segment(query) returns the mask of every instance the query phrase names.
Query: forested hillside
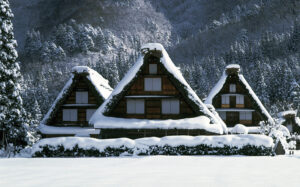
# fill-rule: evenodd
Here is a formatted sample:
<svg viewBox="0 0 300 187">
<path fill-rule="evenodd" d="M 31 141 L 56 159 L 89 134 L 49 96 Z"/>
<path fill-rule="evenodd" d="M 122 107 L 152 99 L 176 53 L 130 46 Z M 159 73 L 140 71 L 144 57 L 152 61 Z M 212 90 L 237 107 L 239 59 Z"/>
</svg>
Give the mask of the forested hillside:
<svg viewBox="0 0 300 187">
<path fill-rule="evenodd" d="M 296 109 L 300 104 L 300 14 L 300 4 L 299 0 L 194 0 L 174 0 L 170 1 L 146 0 L 41 0 L 30 1 L 18 0 L 11 0 L 11 6 L 15 15 L 14 24 L 15 35 L 19 45 L 18 49 L 23 77 L 23 97 L 27 110 L 37 117 L 45 113 L 70 75 L 71 67 L 75 65 L 87 65 L 96 70 L 111 82 L 113 88 L 136 59 L 141 45 L 147 42 L 159 42 L 165 46 L 174 62 L 180 67 L 186 78 L 203 100 L 220 77 L 226 64 L 236 63 L 241 65 L 246 79 L 274 116 L 277 112 L 284 109 Z"/>
</svg>

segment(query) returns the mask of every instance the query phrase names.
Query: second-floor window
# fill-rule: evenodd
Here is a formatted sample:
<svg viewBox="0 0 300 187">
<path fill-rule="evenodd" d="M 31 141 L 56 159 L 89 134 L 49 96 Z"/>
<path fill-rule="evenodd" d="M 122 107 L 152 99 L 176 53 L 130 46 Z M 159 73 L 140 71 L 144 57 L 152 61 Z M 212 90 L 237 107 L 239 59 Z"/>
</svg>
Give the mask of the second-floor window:
<svg viewBox="0 0 300 187">
<path fill-rule="evenodd" d="M 226 104 L 226 105 L 230 104 L 230 100 L 228 95 L 222 95 L 222 104 Z"/>
<path fill-rule="evenodd" d="M 86 91 L 77 91 L 76 94 L 76 104 L 88 104 L 88 92 Z"/>
<path fill-rule="evenodd" d="M 230 91 L 231 93 L 235 93 L 236 91 L 236 84 L 230 84 Z"/>
<path fill-rule="evenodd" d="M 244 111 L 240 112 L 240 120 L 245 120 L 249 121 L 252 120 L 252 112 L 250 111 Z"/>
<path fill-rule="evenodd" d="M 145 78 L 144 81 L 144 90 L 147 91 L 161 91 L 161 78 Z"/>
<path fill-rule="evenodd" d="M 236 104 L 238 104 L 243 105 L 244 103 L 244 96 L 242 95 L 237 95 L 236 98 Z"/>
</svg>

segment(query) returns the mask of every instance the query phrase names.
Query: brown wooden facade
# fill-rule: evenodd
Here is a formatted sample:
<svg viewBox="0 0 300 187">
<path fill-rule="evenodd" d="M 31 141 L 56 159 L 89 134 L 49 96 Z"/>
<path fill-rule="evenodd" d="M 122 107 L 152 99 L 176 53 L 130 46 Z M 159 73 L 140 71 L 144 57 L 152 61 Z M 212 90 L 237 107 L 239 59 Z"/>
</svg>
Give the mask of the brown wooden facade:
<svg viewBox="0 0 300 187">
<path fill-rule="evenodd" d="M 212 104 L 216 109 L 221 117 L 228 127 L 231 127 L 237 124 L 242 124 L 246 126 L 259 126 L 259 122 L 267 120 L 267 118 L 263 115 L 261 110 L 260 110 L 258 105 L 249 92 L 244 84 L 240 79 L 238 73 L 239 75 L 239 69 L 234 70 L 231 69 L 227 70 L 227 79 L 219 93 L 212 99 Z M 251 117 L 241 119 L 241 112 L 246 115 L 246 112 Z M 244 100 L 238 103 L 237 102 L 237 97 L 238 97 Z M 231 85 L 235 86 L 235 91 L 230 90 Z M 221 101 L 225 99 L 229 100 L 227 102 Z"/>
<path fill-rule="evenodd" d="M 49 121 L 48 125 L 57 126 L 77 126 L 86 127 L 88 126 L 88 122 L 86 118 L 86 113 L 87 109 L 97 109 L 103 101 L 104 100 L 98 97 L 96 97 L 97 94 L 93 88 L 91 83 L 89 82 L 85 76 L 79 76 L 79 75 L 75 77 L 74 84 L 71 89 L 70 89 L 68 94 L 57 110 L 57 112 L 50 122 Z M 63 121 L 63 110 L 66 109 L 77 109 L 77 121 Z M 84 92 L 88 92 L 88 103 L 86 104 L 76 104 L 76 93 L 77 91 Z"/>
<path fill-rule="evenodd" d="M 167 68 L 177 68 L 169 64 L 164 64 L 160 61 L 164 58 L 162 52 L 158 50 L 150 50 L 144 53 L 143 63 L 134 77 L 132 77 L 126 85 L 124 85 L 123 90 L 115 95 L 109 100 L 107 101 L 103 115 L 105 116 L 121 118 L 131 118 L 151 120 L 154 119 L 161 120 L 190 118 L 205 115 L 210 118 L 212 114 L 208 114 L 204 113 L 202 108 L 200 107 L 201 103 L 197 103 L 199 98 L 191 98 L 190 93 L 187 89 L 187 86 L 183 83 L 179 81 L 178 77 L 167 70 Z M 111 128 L 107 127 L 103 128 L 99 127 L 101 131 L 100 138 L 114 138 L 125 137 L 133 139 L 145 137 L 160 137 L 174 135 L 190 135 L 194 136 L 199 135 L 216 135 L 203 129 L 165 129 L 153 128 L 149 129 L 143 128 Z M 143 112 L 130 113 L 130 100 L 142 100 L 142 104 L 140 108 Z M 147 81 L 148 78 L 160 80 L 153 90 L 148 90 Z M 166 112 L 167 101 L 171 101 L 177 103 L 169 109 L 177 112 Z M 154 73 L 151 67 L 156 67 Z M 202 103 L 203 107 L 206 106 Z"/>
<path fill-rule="evenodd" d="M 73 76 L 67 83 L 54 103 L 54 106 L 50 108 L 47 114 L 42 121 L 39 128 L 41 133 L 43 137 L 47 137 L 78 136 L 82 136 L 99 137 L 99 130 L 95 130 L 93 126 L 89 124 L 89 120 L 94 113 L 104 101 L 112 90 L 109 85 L 107 81 L 100 75 L 95 71 L 85 66 L 77 66 L 72 69 Z"/>
<path fill-rule="evenodd" d="M 178 119 L 197 116 L 196 114 L 186 101 L 182 94 L 180 92 L 174 85 L 170 79 L 164 66 L 159 62 L 160 58 L 153 56 L 146 56 L 145 61 L 137 78 L 131 83 L 130 87 L 123 96 L 121 100 L 117 103 L 113 110 L 108 115 L 111 116 L 125 118 L 152 119 Z M 127 104 L 127 99 L 143 99 L 145 104 L 145 110 L 144 114 L 129 114 L 126 112 Z M 180 104 L 179 110 L 179 114 L 162 114 L 162 99 L 178 99 Z M 145 91 L 145 78 L 161 78 L 161 91 Z M 157 73 L 153 75 L 149 73 L 149 64 L 157 64 Z"/>
</svg>

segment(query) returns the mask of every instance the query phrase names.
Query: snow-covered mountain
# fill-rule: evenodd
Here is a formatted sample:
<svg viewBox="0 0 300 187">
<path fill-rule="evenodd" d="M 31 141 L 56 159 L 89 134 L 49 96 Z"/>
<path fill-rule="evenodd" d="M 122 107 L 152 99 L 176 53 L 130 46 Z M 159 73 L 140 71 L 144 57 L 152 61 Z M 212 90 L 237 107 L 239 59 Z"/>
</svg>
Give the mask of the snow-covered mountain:
<svg viewBox="0 0 300 187">
<path fill-rule="evenodd" d="M 300 2 L 296 0 L 194 0 L 175 0 L 169 1 L 149 0 L 21 0 L 11 0 L 11 6 L 15 15 L 14 24 L 15 35 L 19 45 L 20 59 L 22 63 L 22 69 L 27 87 L 25 93 L 30 96 L 34 93 L 39 104 L 47 108 L 63 85 L 69 71 L 73 65 L 88 65 L 95 69 L 112 82 L 113 86 L 119 81 L 136 58 L 141 44 L 148 42 L 159 42 L 165 46 L 174 62 L 180 65 L 184 75 L 200 97 L 205 98 L 220 76 L 226 64 L 237 63 L 241 65 L 246 78 L 268 108 L 275 112 L 284 108 L 295 108 L 298 104 L 294 102 L 299 90 L 300 76 L 299 38 L 300 32 Z M 36 90 L 36 86 L 43 87 L 43 90 Z"/>
</svg>

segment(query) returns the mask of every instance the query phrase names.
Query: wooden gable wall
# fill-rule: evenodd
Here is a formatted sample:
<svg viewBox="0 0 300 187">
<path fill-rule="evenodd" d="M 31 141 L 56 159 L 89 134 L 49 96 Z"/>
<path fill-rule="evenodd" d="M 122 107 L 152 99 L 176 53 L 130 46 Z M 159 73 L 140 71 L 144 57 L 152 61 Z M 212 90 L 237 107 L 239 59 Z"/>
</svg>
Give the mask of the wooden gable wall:
<svg viewBox="0 0 300 187">
<path fill-rule="evenodd" d="M 67 96 L 65 99 L 61 104 L 51 121 L 48 125 L 59 126 L 88 126 L 88 121 L 86 121 L 86 110 L 89 109 L 98 109 L 99 106 L 103 103 L 103 99 L 100 98 L 95 95 L 97 95 L 96 91 L 93 87 L 93 86 L 85 76 L 82 76 L 76 75 L 74 79 L 74 85 L 71 86 L 71 91 L 70 89 Z M 63 109 L 77 109 L 77 120 L 76 122 L 72 121 L 63 121 Z M 88 104 L 86 105 L 81 105 L 83 106 L 77 105 L 76 107 L 76 91 L 87 91 L 88 93 Z"/>
<path fill-rule="evenodd" d="M 251 109 L 255 110 L 252 114 L 252 123 L 250 124 L 246 121 L 240 121 L 240 123 L 247 125 L 258 125 L 260 121 L 267 120 L 265 119 L 264 119 L 261 113 L 255 106 L 256 103 L 250 98 L 250 95 L 247 89 L 240 83 L 238 75 L 229 75 L 223 87 L 219 93 L 213 98 L 213 105 L 216 109 L 221 108 L 230 108 L 243 109 L 243 108 L 247 109 Z M 240 94 L 244 95 L 244 105 L 239 106 L 235 104 L 234 108 L 231 103 L 227 106 L 222 105 L 222 95 L 224 94 Z M 235 93 L 231 93 L 230 90 L 230 84 L 235 84 L 236 86 L 236 91 Z M 236 124 L 229 124 L 228 119 L 224 122 L 230 127 Z M 235 98 L 234 96 L 230 96 L 230 100 L 234 100 Z M 232 103 L 232 101 L 229 102 Z"/>
<path fill-rule="evenodd" d="M 164 67 L 159 61 L 160 59 L 151 55 L 149 58 L 145 58 L 145 61 L 142 67 L 141 71 L 138 76 L 127 91 L 123 97 L 109 115 L 116 117 L 128 118 L 151 119 L 177 119 L 196 116 L 195 112 L 192 109 L 187 103 L 181 94 L 169 79 L 167 70 Z M 126 107 L 128 96 L 131 97 L 138 96 L 145 101 L 145 114 L 127 114 Z M 162 99 L 166 99 L 168 98 L 174 98 L 179 99 L 180 105 L 179 114 L 162 114 Z M 144 78 L 161 78 L 161 91 L 144 91 Z M 157 74 L 149 74 L 149 64 L 157 64 Z M 148 97 L 150 96 L 163 96 L 160 98 Z M 146 96 L 143 98 L 140 96 Z"/>
</svg>

